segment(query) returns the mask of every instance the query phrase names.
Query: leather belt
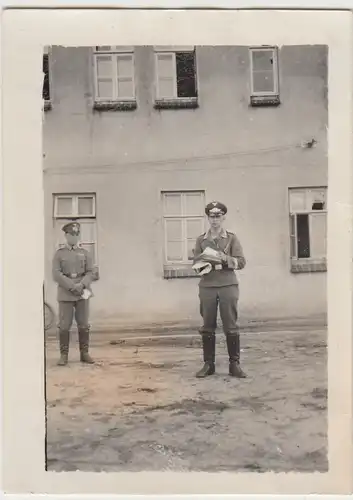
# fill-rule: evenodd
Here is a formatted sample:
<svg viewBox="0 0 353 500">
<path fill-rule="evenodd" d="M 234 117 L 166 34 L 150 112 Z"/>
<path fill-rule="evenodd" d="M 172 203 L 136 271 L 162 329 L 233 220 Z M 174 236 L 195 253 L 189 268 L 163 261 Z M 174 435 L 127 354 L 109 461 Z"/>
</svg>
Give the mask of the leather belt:
<svg viewBox="0 0 353 500">
<path fill-rule="evenodd" d="M 79 278 L 84 276 L 83 274 L 73 273 L 69 274 L 65 274 L 65 276 L 72 279 Z"/>
</svg>

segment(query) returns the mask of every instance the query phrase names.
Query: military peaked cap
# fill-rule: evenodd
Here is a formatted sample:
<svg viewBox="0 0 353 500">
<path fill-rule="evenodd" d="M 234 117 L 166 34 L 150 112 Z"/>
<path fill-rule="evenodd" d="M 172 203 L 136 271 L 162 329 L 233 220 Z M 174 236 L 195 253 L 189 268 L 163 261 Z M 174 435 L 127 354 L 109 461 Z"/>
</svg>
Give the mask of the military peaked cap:
<svg viewBox="0 0 353 500">
<path fill-rule="evenodd" d="M 206 206 L 205 211 L 206 215 L 210 216 L 215 215 L 225 215 L 227 212 L 227 208 L 223 203 L 216 201 L 210 203 Z"/>
<path fill-rule="evenodd" d="M 63 232 L 66 233 L 73 235 L 79 235 L 80 233 L 80 224 L 77 222 L 72 222 L 65 224 L 62 228 Z"/>
</svg>

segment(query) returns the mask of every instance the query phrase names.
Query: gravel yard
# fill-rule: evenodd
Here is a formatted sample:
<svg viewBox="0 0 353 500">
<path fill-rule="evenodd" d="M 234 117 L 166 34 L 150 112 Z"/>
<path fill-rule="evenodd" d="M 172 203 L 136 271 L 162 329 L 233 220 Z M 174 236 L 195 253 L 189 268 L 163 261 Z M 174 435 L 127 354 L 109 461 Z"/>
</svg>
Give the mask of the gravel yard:
<svg viewBox="0 0 353 500">
<path fill-rule="evenodd" d="M 287 332 L 250 333 L 242 336 L 242 366 L 250 378 L 243 380 L 232 379 L 227 375 L 228 363 L 223 334 L 218 335 L 216 376 L 199 380 L 194 376 L 202 361 L 202 353 L 197 341 L 153 342 L 134 341 L 114 344 L 95 333 L 91 353 L 97 361 L 96 366 L 80 365 L 76 342 L 72 342 L 69 366 L 57 368 L 58 350 L 56 340 L 47 341 L 47 468 L 54 471 L 147 471 L 156 470 L 193 471 L 306 471 L 327 471 L 327 415 L 326 330 L 294 331 Z"/>
</svg>

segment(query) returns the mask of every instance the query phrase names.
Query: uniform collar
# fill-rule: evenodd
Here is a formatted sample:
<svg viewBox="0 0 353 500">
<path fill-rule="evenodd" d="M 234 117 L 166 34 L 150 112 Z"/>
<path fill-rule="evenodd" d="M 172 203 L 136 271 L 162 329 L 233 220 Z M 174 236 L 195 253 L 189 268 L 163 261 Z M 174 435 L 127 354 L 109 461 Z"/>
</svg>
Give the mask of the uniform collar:
<svg viewBox="0 0 353 500">
<path fill-rule="evenodd" d="M 227 238 L 228 237 L 228 233 L 227 232 L 223 227 L 219 235 L 219 237 L 223 238 Z M 204 239 L 212 239 L 211 234 L 211 230 L 209 229 L 205 234 Z"/>
<path fill-rule="evenodd" d="M 71 246 L 72 245 L 66 244 L 66 248 L 70 250 L 76 250 L 80 248 L 80 245 L 79 244 Z"/>
</svg>

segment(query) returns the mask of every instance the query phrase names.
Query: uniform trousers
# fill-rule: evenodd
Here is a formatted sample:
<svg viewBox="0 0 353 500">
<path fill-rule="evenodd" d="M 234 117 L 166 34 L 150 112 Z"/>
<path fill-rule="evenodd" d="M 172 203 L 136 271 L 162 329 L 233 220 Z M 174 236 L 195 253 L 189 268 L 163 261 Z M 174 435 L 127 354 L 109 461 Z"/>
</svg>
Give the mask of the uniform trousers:
<svg viewBox="0 0 353 500">
<path fill-rule="evenodd" d="M 238 313 L 239 287 L 236 283 L 231 285 L 216 287 L 199 287 L 200 313 L 203 319 L 203 325 L 200 332 L 203 335 L 213 335 L 217 327 L 217 320 L 218 306 L 225 335 L 230 337 L 238 335 Z"/>
<path fill-rule="evenodd" d="M 59 329 L 60 351 L 62 355 L 67 355 L 69 350 L 70 336 L 70 331 L 73 321 L 74 315 L 77 324 L 79 337 L 79 342 L 80 352 L 87 355 L 89 346 L 89 334 L 90 326 L 88 322 L 89 314 L 89 300 L 80 299 L 76 301 L 59 301 L 59 323 L 58 325 Z"/>
<path fill-rule="evenodd" d="M 89 300 L 81 299 L 75 301 L 59 301 L 59 329 L 62 331 L 68 331 L 71 329 L 74 317 L 77 324 L 78 330 L 89 330 L 89 325 L 88 321 L 89 319 Z"/>
</svg>

